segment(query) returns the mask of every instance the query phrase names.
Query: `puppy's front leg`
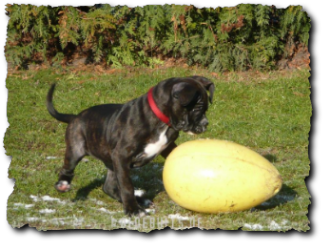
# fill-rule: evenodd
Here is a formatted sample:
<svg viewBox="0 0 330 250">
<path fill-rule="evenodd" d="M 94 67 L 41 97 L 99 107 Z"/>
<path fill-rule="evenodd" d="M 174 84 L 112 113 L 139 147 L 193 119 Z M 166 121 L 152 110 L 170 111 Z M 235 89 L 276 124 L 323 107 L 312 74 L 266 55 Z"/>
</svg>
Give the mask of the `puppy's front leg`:
<svg viewBox="0 0 330 250">
<path fill-rule="evenodd" d="M 173 151 L 175 147 L 176 149 L 177 145 L 173 142 L 169 144 L 161 153 L 162 157 L 166 159 L 168 156 L 172 151 L 172 149 Z"/>
<path fill-rule="evenodd" d="M 118 186 L 125 214 L 130 215 L 128 216 L 136 215 L 141 217 L 148 214 L 147 212 L 139 206 L 134 195 L 134 188 L 129 174 L 130 168 L 130 162 L 123 156 L 117 151 L 112 153 L 112 158 L 114 169 L 118 183 Z"/>
</svg>

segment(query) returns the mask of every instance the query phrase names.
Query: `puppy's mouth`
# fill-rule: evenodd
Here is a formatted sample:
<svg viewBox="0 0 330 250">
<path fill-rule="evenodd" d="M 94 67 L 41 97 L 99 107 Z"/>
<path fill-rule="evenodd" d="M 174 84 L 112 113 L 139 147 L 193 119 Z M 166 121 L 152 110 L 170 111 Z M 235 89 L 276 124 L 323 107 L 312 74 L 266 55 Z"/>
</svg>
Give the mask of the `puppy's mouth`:
<svg viewBox="0 0 330 250">
<path fill-rule="evenodd" d="M 205 119 L 200 122 L 196 124 L 188 124 L 187 119 L 182 121 L 174 125 L 173 123 L 172 125 L 173 129 L 174 129 L 177 131 L 182 131 L 189 134 L 189 135 L 193 135 L 200 134 L 206 131 L 208 124 L 208 123 L 207 119 Z"/>
<path fill-rule="evenodd" d="M 186 129 L 188 130 L 183 129 L 183 133 L 184 132 L 190 135 L 195 135 L 200 134 L 206 131 L 207 127 L 208 126 L 197 126 L 190 129 Z"/>
</svg>

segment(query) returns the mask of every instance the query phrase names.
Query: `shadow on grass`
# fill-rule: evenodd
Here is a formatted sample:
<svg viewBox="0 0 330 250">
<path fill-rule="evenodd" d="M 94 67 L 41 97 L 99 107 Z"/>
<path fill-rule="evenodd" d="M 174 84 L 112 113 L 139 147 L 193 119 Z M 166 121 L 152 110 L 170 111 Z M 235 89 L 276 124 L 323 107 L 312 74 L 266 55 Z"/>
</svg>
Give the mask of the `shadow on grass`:
<svg viewBox="0 0 330 250">
<path fill-rule="evenodd" d="M 276 156 L 271 154 L 264 154 L 266 155 L 262 155 L 262 156 L 272 163 L 274 163 L 278 161 Z"/>
<path fill-rule="evenodd" d="M 86 200 L 90 192 L 95 189 L 103 185 L 103 184 L 105 180 L 105 175 L 104 177 L 96 179 L 86 186 L 81 188 L 77 191 L 76 196 L 73 200 L 74 201 L 82 200 Z"/>
<path fill-rule="evenodd" d="M 283 184 L 282 188 L 279 193 L 272 198 L 263 203 L 255 208 L 255 209 L 260 210 L 266 210 L 271 209 L 284 204 L 295 199 L 297 194 L 297 192 L 288 186 L 284 184 Z"/>
<path fill-rule="evenodd" d="M 157 195 L 159 193 L 164 190 L 164 188 L 161 179 L 158 178 L 154 176 L 153 175 L 150 179 L 146 178 L 142 178 L 138 181 L 131 180 L 133 181 L 134 189 L 141 190 L 145 190 L 145 195 L 144 193 L 143 198 L 146 198 L 151 200 L 152 201 Z M 105 180 L 105 176 L 101 178 L 98 178 L 94 180 L 86 186 L 80 188 L 77 192 L 75 198 L 71 201 L 86 200 L 87 200 L 90 192 L 104 185 Z"/>
</svg>

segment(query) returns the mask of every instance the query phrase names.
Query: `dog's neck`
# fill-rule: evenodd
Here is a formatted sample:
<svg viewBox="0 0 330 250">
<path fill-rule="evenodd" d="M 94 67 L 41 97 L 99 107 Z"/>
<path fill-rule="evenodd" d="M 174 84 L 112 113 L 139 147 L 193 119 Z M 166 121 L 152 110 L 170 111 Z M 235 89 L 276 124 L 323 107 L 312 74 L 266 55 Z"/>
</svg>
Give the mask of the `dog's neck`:
<svg viewBox="0 0 330 250">
<path fill-rule="evenodd" d="M 170 121 L 169 117 L 164 114 L 158 107 L 153 97 L 153 91 L 154 87 L 152 87 L 148 92 L 147 98 L 148 102 L 149 105 L 152 111 L 157 117 L 161 121 L 169 126 L 170 126 Z"/>
</svg>

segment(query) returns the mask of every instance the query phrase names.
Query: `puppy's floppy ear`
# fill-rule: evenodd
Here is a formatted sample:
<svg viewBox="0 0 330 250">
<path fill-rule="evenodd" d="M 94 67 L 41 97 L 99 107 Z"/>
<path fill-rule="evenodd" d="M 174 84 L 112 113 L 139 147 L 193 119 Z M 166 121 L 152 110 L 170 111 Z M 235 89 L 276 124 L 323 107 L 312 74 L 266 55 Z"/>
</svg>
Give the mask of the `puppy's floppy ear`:
<svg viewBox="0 0 330 250">
<path fill-rule="evenodd" d="M 175 84 L 172 89 L 172 95 L 176 100 L 177 98 L 182 106 L 186 106 L 190 104 L 197 96 L 197 89 L 192 85 L 186 82 L 182 82 Z"/>
<path fill-rule="evenodd" d="M 201 76 L 192 76 L 190 77 L 197 81 L 201 83 L 205 88 L 205 89 L 209 91 L 210 95 L 209 96 L 209 100 L 211 104 L 213 100 L 214 89 L 215 91 L 215 86 L 213 82 L 206 78 Z"/>
</svg>

